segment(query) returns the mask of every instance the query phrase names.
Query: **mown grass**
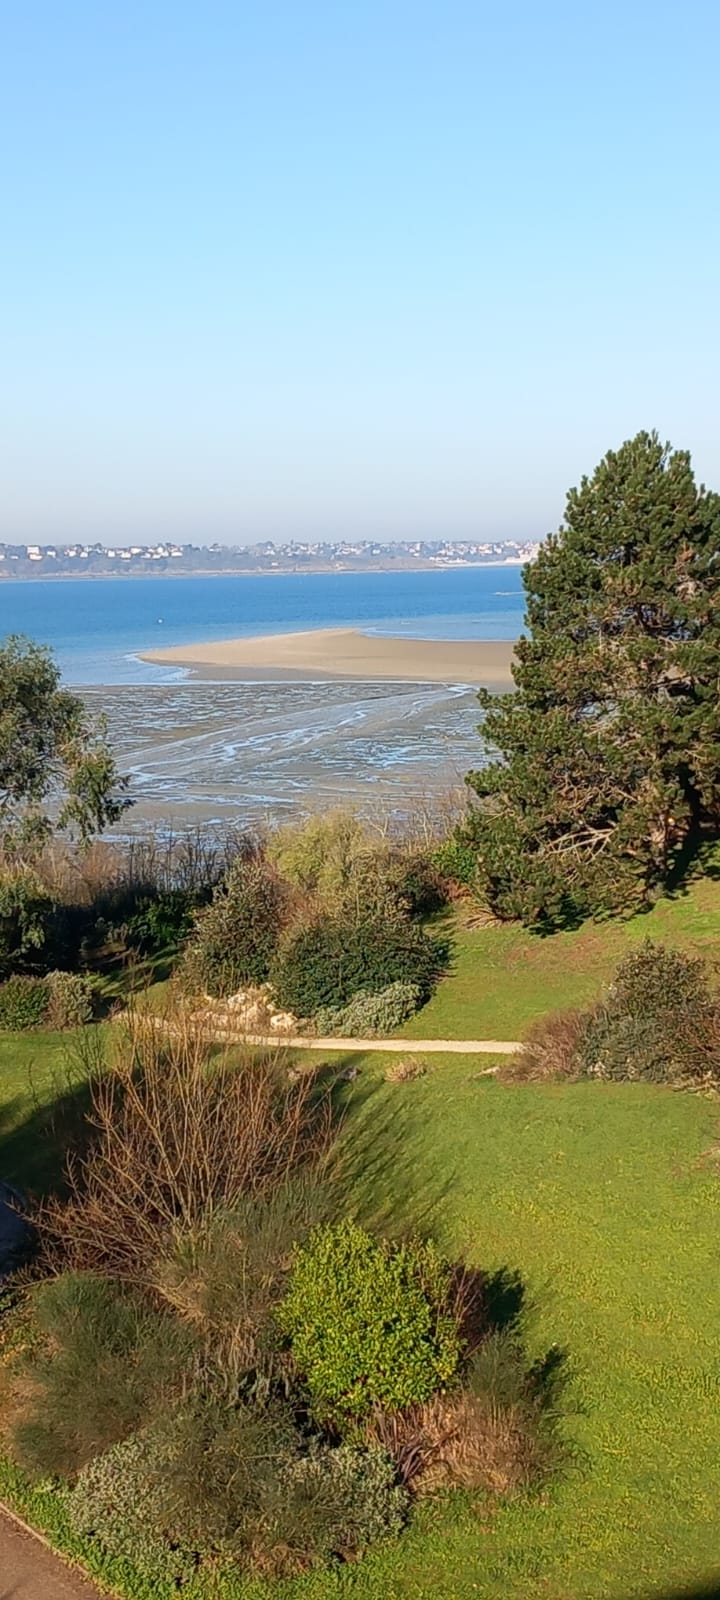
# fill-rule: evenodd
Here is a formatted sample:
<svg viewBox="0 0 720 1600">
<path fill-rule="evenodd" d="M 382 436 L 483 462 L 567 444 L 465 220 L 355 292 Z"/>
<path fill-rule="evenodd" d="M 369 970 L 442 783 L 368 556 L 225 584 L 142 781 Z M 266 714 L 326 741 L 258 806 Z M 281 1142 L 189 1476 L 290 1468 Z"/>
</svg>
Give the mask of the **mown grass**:
<svg viewBox="0 0 720 1600">
<path fill-rule="evenodd" d="M 585 924 L 578 929 L 543 937 L 513 925 L 472 926 L 472 913 L 462 909 L 440 922 L 439 929 L 452 937 L 451 970 L 427 1005 L 401 1031 L 413 1038 L 520 1038 L 530 1022 L 549 1011 L 583 1005 L 596 997 L 626 951 L 646 938 L 686 948 L 702 955 L 713 967 L 720 959 L 720 884 L 713 861 L 708 862 L 712 874 L 691 882 L 674 896 L 658 902 L 648 913 L 620 921 Z"/>
<path fill-rule="evenodd" d="M 388 1231 L 430 1231 L 445 1249 L 487 1269 L 518 1273 L 526 1289 L 526 1336 L 536 1356 L 556 1343 L 566 1354 L 571 1380 L 565 1428 L 573 1459 L 564 1475 L 543 1496 L 489 1511 L 460 1497 L 423 1508 L 400 1544 L 377 1549 L 356 1565 L 269 1587 L 225 1581 L 220 1600 L 260 1594 L 278 1600 L 421 1600 L 529 1600 L 583 1600 L 669 1594 L 720 1575 L 720 1514 L 717 1507 L 720 1291 L 716 1252 L 720 1225 L 719 1105 L 713 1100 L 642 1085 L 505 1085 L 482 1076 L 487 1056 L 428 1056 L 426 1075 L 405 1084 L 387 1084 L 383 1072 L 396 1056 L 334 1058 L 339 1069 L 358 1068 L 357 1077 L 343 1083 L 342 1167 L 347 1206 Z M 415 1035 L 516 1037 L 531 1017 L 556 1006 L 581 1003 L 596 993 L 629 942 L 647 935 L 700 949 L 713 959 L 720 925 L 720 885 L 707 880 L 643 918 L 540 940 L 511 929 L 463 929 L 453 972 L 413 1028 Z M 63 1077 L 64 1043 L 56 1035 L 0 1039 L 0 1173 L 38 1188 L 56 1174 L 58 1125 L 47 1110 Z"/>
</svg>

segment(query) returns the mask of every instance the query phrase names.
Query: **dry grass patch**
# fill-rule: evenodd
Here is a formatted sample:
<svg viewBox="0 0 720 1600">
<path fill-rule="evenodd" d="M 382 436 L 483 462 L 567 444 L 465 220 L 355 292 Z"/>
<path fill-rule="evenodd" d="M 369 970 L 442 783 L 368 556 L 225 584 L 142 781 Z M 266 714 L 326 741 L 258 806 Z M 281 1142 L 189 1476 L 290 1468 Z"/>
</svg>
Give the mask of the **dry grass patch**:
<svg viewBox="0 0 720 1600">
<path fill-rule="evenodd" d="M 426 1075 L 429 1070 L 429 1064 L 420 1057 L 409 1055 L 391 1063 L 386 1069 L 384 1076 L 387 1082 L 397 1084 L 414 1080 Z"/>
</svg>

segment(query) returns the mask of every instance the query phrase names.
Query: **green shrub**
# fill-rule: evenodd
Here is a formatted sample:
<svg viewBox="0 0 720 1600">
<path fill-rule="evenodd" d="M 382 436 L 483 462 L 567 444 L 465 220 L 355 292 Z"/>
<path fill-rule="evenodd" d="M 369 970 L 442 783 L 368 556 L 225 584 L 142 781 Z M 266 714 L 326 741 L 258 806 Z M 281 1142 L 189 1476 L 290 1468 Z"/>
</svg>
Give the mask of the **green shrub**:
<svg viewBox="0 0 720 1600">
<path fill-rule="evenodd" d="M 280 1327 L 290 1340 L 293 1355 L 320 1415 L 335 1420 L 360 1418 L 377 1406 L 393 1409 L 424 1400 L 450 1381 L 461 1356 L 461 1341 L 455 1317 L 450 1309 L 451 1271 L 430 1243 L 395 1245 L 375 1239 L 351 1220 L 315 1229 L 306 1245 L 297 1252 L 287 1294 L 277 1312 Z"/>
<path fill-rule="evenodd" d="M 580 1066 L 583 1074 L 596 1078 L 661 1082 L 676 1081 L 702 1073 L 717 1076 L 720 1065 L 716 1012 L 703 961 L 646 940 L 638 950 L 632 952 L 621 962 L 605 1001 L 589 1015 L 580 1052 Z"/>
<path fill-rule="evenodd" d="M 189 1356 L 190 1340 L 185 1329 L 145 1305 L 139 1298 L 89 1274 L 69 1273 L 43 1282 L 32 1294 L 32 1334 L 20 1370 L 22 1398 L 12 1436 L 18 1462 L 33 1474 L 71 1476 L 98 1453 L 133 1432 L 163 1400 L 175 1384 Z"/>
<path fill-rule="evenodd" d="M 95 983 L 91 975 L 58 971 L 49 972 L 46 982 L 48 993 L 46 1019 L 48 1027 L 59 1030 L 84 1026 L 92 1020 L 94 1007 Z"/>
<path fill-rule="evenodd" d="M 284 1466 L 298 1454 L 302 1443 L 290 1406 L 276 1399 L 263 1403 L 229 1401 L 220 1396 L 199 1396 L 175 1412 L 167 1433 L 167 1445 L 156 1503 L 158 1521 L 177 1538 L 185 1538 L 199 1554 L 246 1547 Z"/>
<path fill-rule="evenodd" d="M 355 1556 L 380 1539 L 398 1537 L 406 1520 L 409 1503 L 408 1493 L 398 1482 L 394 1466 L 388 1452 L 374 1444 L 363 1448 L 346 1445 L 331 1447 L 316 1443 L 309 1453 L 288 1463 L 279 1474 L 274 1492 L 268 1495 L 254 1542 L 254 1555 L 262 1554 L 264 1564 L 275 1564 L 276 1569 L 297 1567 L 332 1556 Z"/>
<path fill-rule="evenodd" d="M 238 856 L 232 863 L 225 878 L 215 891 L 210 905 L 196 915 L 195 928 L 180 968 L 180 974 L 188 988 L 201 989 L 214 997 L 224 997 L 249 984 L 259 984 L 265 981 L 289 910 L 289 889 L 260 853 Z"/>
<path fill-rule="evenodd" d="M 357 1554 L 376 1539 L 400 1533 L 409 1497 L 397 1484 L 391 1459 L 379 1446 L 330 1448 L 314 1442 L 305 1456 L 289 1410 L 281 1406 L 221 1405 L 199 1399 L 149 1429 L 111 1448 L 84 1468 L 68 1498 L 69 1520 L 78 1535 L 93 1537 L 107 1554 L 131 1562 L 135 1572 L 149 1583 L 187 1584 L 202 1564 L 229 1560 L 275 1572 L 298 1570 L 328 1556 Z"/>
<path fill-rule="evenodd" d="M 477 853 L 473 843 L 464 832 L 463 826 L 459 825 L 457 829 L 434 850 L 432 860 L 442 879 L 455 883 L 465 888 L 471 888 L 475 883 L 477 875 Z"/>
<path fill-rule="evenodd" d="M 106 1554 L 127 1561 L 138 1575 L 150 1584 L 170 1583 L 180 1586 L 190 1580 L 197 1569 L 198 1555 L 183 1533 L 167 1524 L 162 1481 L 167 1468 L 168 1442 L 165 1430 L 149 1430 L 114 1445 L 84 1466 L 66 1503 L 71 1527 L 81 1537 L 91 1536 Z"/>
<path fill-rule="evenodd" d="M 31 869 L 4 865 L 0 867 L 0 979 L 15 969 L 31 962 L 49 939 L 55 911 L 54 901 L 36 874 Z"/>
<path fill-rule="evenodd" d="M 325 902 L 336 902 L 343 897 L 350 885 L 361 873 L 371 847 L 366 827 L 350 812 L 339 809 L 324 814 L 311 816 L 301 823 L 284 826 L 271 833 L 267 843 L 267 856 L 287 882 L 306 893 L 318 894 Z"/>
<path fill-rule="evenodd" d="M 396 854 L 388 863 L 388 878 L 394 889 L 398 904 L 405 908 L 412 918 L 420 918 L 432 915 L 446 904 L 449 898 L 447 877 L 440 868 L 434 854 L 417 849 Z"/>
<path fill-rule="evenodd" d="M 711 992 L 702 960 L 648 941 L 624 958 L 604 999 L 588 1011 L 559 1014 L 538 1020 L 506 1074 L 510 1078 L 577 1077 L 649 1082 L 715 1081 L 720 1080 L 720 1007 Z"/>
<path fill-rule="evenodd" d="M 46 980 L 28 975 L 15 974 L 0 985 L 0 1029 L 16 1032 L 24 1031 L 42 1026 L 46 1018 L 49 999 L 49 988 Z"/>
<path fill-rule="evenodd" d="M 304 1239 L 327 1212 L 329 1197 L 316 1170 L 293 1176 L 269 1193 L 249 1194 L 236 1201 L 232 1209 L 217 1209 L 202 1227 L 175 1233 L 156 1259 L 152 1289 L 202 1336 L 204 1349 L 229 1386 L 239 1383 L 250 1370 L 258 1381 L 267 1385 L 285 1378 L 288 1364 L 286 1355 L 279 1347 L 273 1312 L 285 1289 L 294 1246 Z"/>
<path fill-rule="evenodd" d="M 310 1017 L 323 1007 L 336 1010 L 347 1005 L 360 991 L 377 995 L 397 983 L 415 985 L 423 1003 L 428 999 L 447 956 L 447 948 L 400 914 L 386 913 L 355 918 L 342 912 L 287 930 L 271 967 L 271 983 L 281 1005 L 299 1017 Z"/>
<path fill-rule="evenodd" d="M 381 1037 L 391 1033 L 400 1026 L 419 1009 L 421 1002 L 421 991 L 415 983 L 397 982 L 375 995 L 359 992 L 345 1008 L 323 1008 L 315 1013 L 314 1022 L 319 1034 L 352 1037 Z"/>
<path fill-rule="evenodd" d="M 610 1009 L 617 1014 L 628 1014 L 633 1016 L 698 1009 L 709 1003 L 710 995 L 706 969 L 703 960 L 646 939 L 640 947 L 627 955 L 618 966 L 608 998 Z"/>
<path fill-rule="evenodd" d="M 127 944 L 142 955 L 154 955 L 180 947 L 191 934 L 198 901 L 197 894 L 178 888 L 159 892 L 155 896 L 143 898 L 125 925 Z"/>
</svg>

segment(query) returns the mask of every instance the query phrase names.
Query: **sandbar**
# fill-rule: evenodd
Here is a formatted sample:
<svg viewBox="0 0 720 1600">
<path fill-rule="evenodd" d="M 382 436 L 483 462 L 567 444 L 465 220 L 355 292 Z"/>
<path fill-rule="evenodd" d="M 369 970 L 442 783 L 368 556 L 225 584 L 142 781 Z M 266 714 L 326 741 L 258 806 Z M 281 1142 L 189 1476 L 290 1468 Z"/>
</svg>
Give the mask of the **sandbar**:
<svg viewBox="0 0 720 1600">
<path fill-rule="evenodd" d="M 142 653 L 140 658 L 151 663 L 189 667 L 196 677 L 250 681 L 327 680 L 349 678 L 397 681 L 462 683 L 500 689 L 512 687 L 511 666 L 514 649 L 513 641 L 442 641 L 368 635 L 355 628 L 317 630 L 199 643 Z"/>
</svg>

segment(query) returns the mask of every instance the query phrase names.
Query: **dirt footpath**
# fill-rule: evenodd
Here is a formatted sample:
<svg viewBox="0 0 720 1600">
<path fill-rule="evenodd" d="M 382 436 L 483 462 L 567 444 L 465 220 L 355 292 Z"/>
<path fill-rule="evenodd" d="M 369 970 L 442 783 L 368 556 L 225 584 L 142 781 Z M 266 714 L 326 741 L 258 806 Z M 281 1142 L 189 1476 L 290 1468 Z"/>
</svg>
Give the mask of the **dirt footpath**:
<svg viewBox="0 0 720 1600">
<path fill-rule="evenodd" d="M 38 1539 L 0 1510 L 0 1600 L 103 1600 L 101 1593 L 92 1584 L 62 1562 Z"/>
</svg>

